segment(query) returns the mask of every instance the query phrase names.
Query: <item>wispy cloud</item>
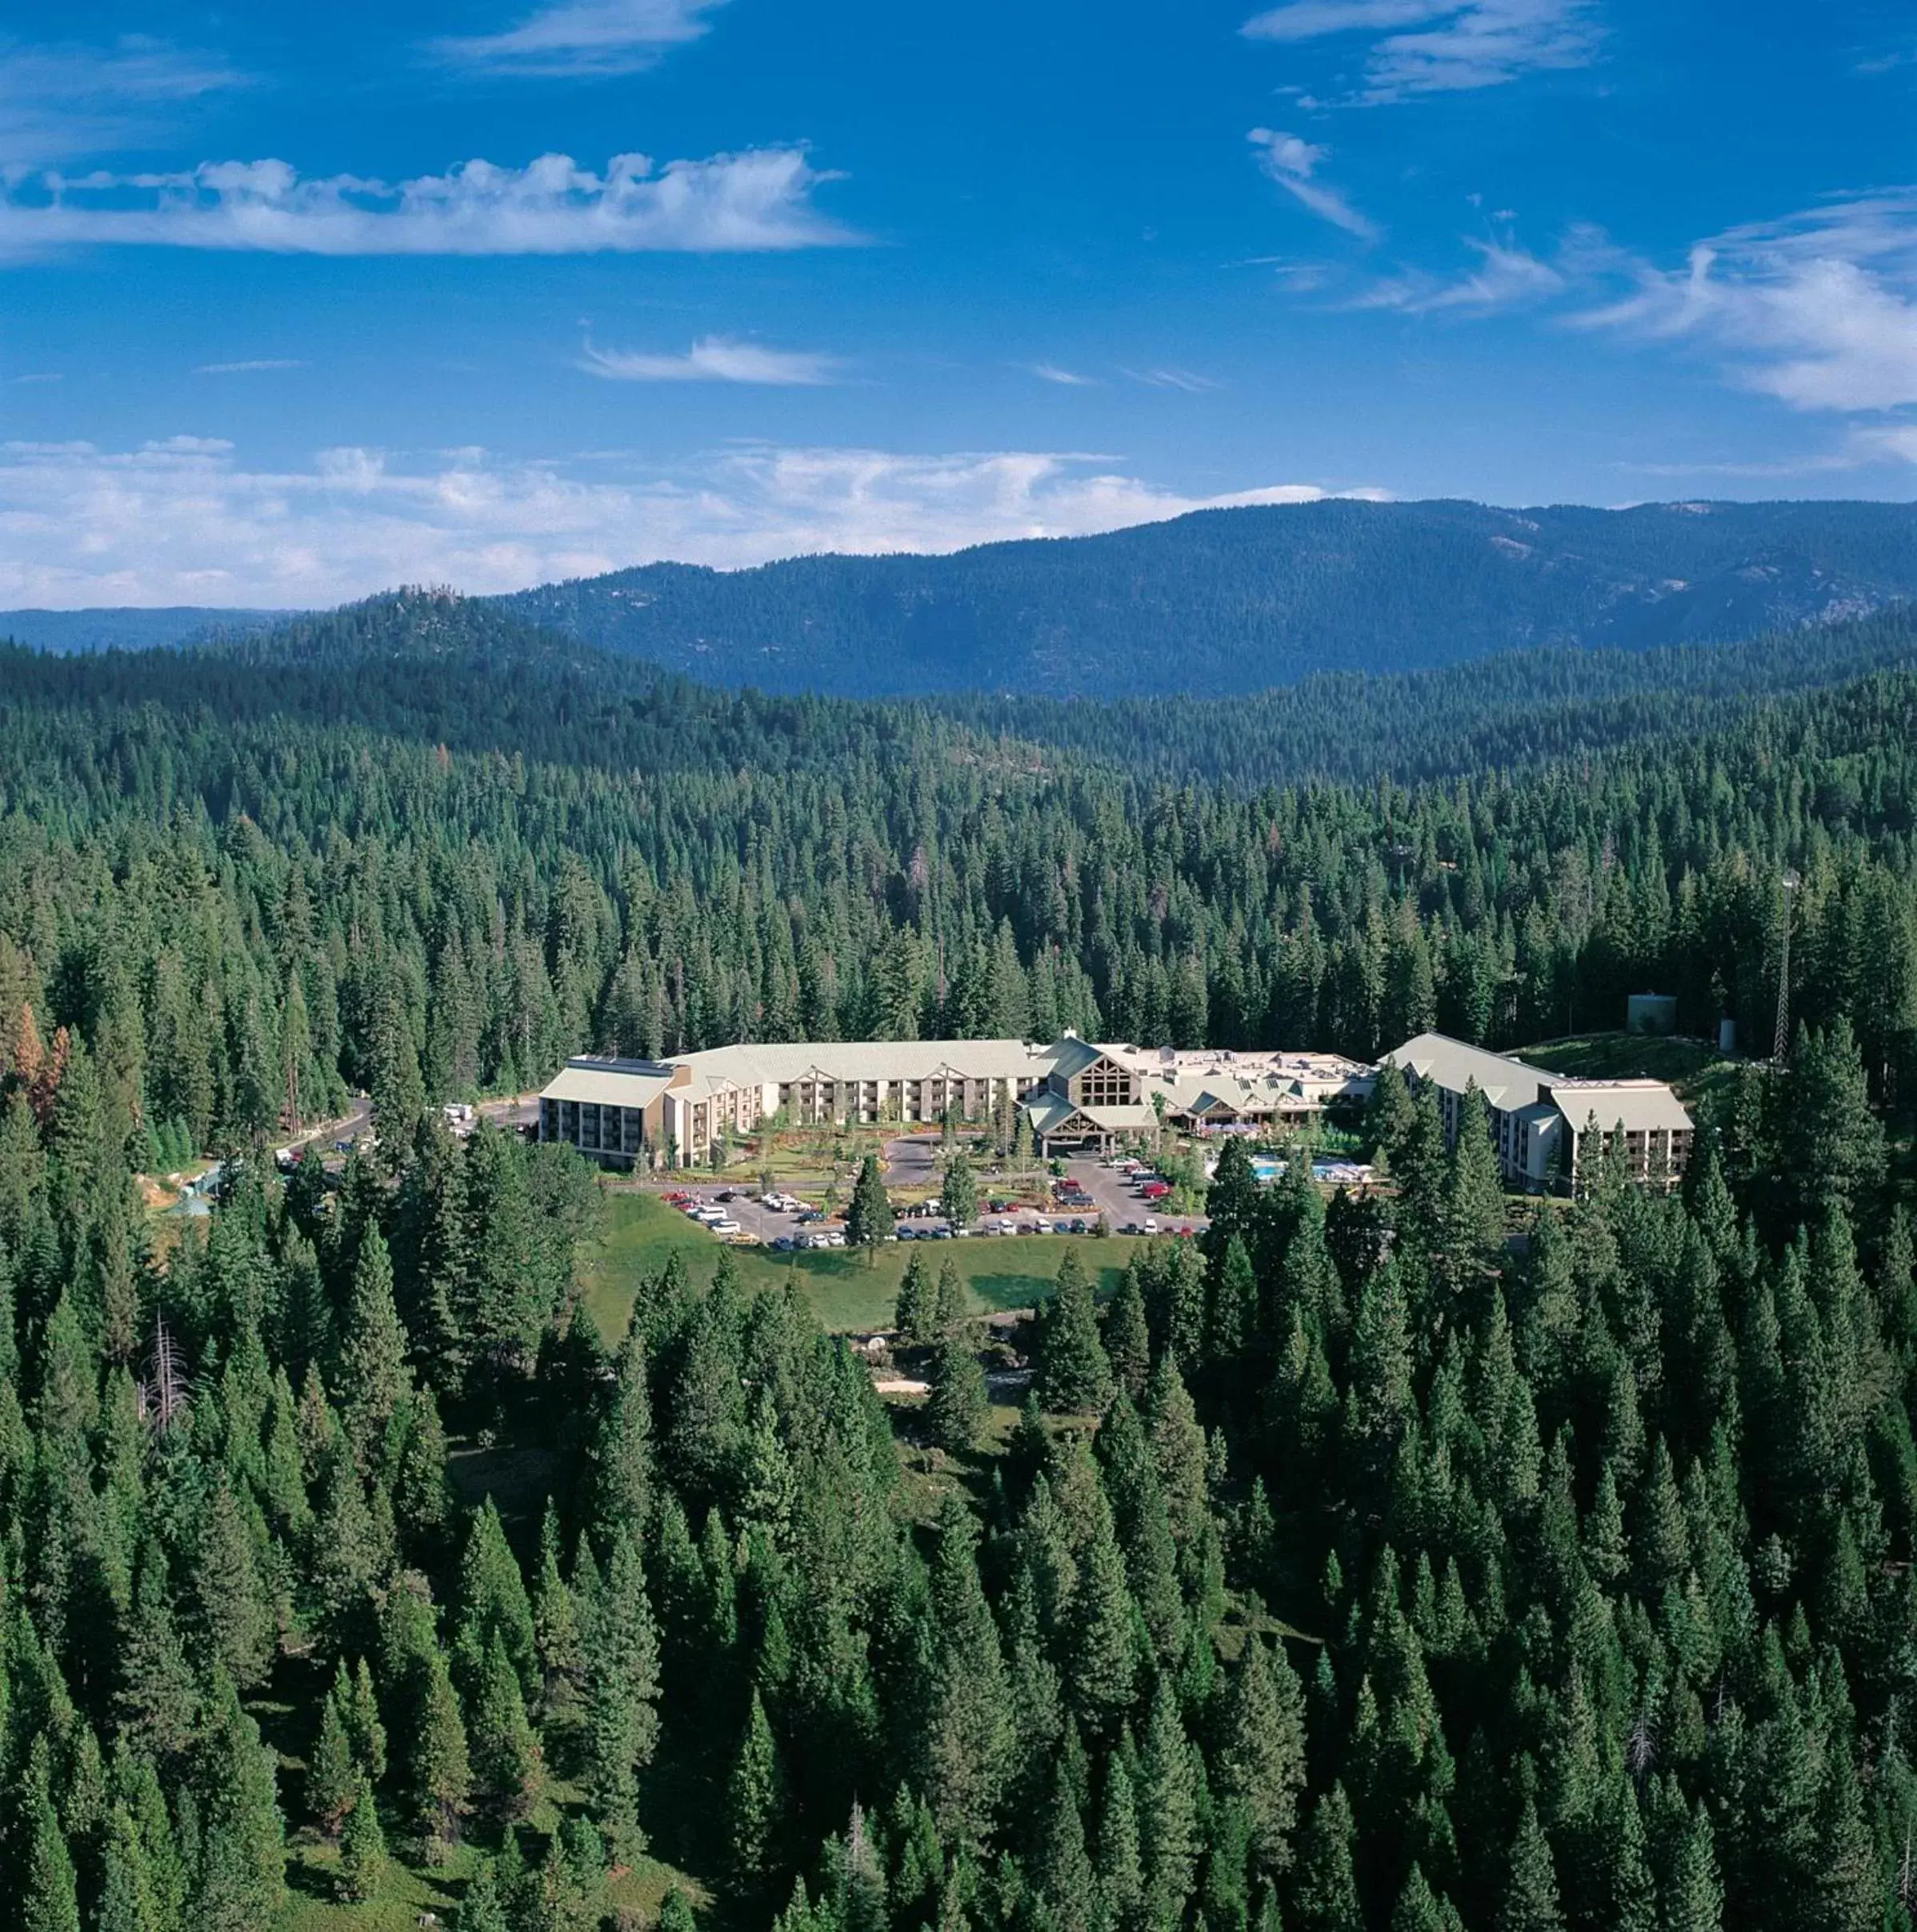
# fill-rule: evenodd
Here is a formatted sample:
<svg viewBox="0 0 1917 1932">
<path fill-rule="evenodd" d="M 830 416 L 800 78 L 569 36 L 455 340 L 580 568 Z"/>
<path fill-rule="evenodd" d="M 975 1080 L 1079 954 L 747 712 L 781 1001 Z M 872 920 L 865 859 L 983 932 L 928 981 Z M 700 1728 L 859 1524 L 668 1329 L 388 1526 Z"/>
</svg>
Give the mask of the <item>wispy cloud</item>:
<svg viewBox="0 0 1917 1932">
<path fill-rule="evenodd" d="M 547 154 L 517 169 L 475 159 L 438 174 L 392 183 L 349 174 L 306 178 L 281 160 L 206 163 L 186 173 L 66 176 L 49 171 L 18 179 L 0 190 L 0 257 L 76 244 L 138 245 L 333 255 L 548 255 L 602 252 L 773 250 L 854 242 L 858 238 L 818 213 L 810 198 L 817 185 L 834 177 L 812 170 L 802 150 L 786 147 L 669 162 L 661 169 L 643 154 L 615 155 L 602 175 L 561 154 Z"/>
<path fill-rule="evenodd" d="M 1894 73 L 1917 64 L 1917 42 L 1899 46 L 1859 58 L 1854 64 L 1853 71 L 1859 75 L 1873 77 Z"/>
<path fill-rule="evenodd" d="M 1590 266 L 1627 282 L 1629 292 L 1579 317 L 1583 325 L 1646 339 L 1695 342 L 1721 358 L 1735 381 L 1803 410 L 1863 414 L 1917 407 L 1917 187 L 1834 201 L 1776 222 L 1741 226 L 1693 246 L 1683 267 L 1662 268 L 1594 240 L 1584 250 Z"/>
<path fill-rule="evenodd" d="M 1131 380 L 1147 386 L 1194 394 L 1208 392 L 1221 386 L 1217 379 L 1176 366 L 1145 369 L 1124 368 L 1120 372 Z"/>
<path fill-rule="evenodd" d="M 211 362 L 197 366 L 192 373 L 204 375 L 221 375 L 280 370 L 309 366 L 303 358 L 261 358 L 234 361 Z"/>
<path fill-rule="evenodd" d="M 1050 362 L 1043 362 L 1027 366 L 1028 373 L 1042 380 L 1055 385 L 1075 387 L 1096 386 L 1096 379 Z"/>
<path fill-rule="evenodd" d="M 203 95 L 241 84 L 242 76 L 218 56 L 187 52 L 146 38 L 130 38 L 107 48 L 77 45 L 30 45 L 0 38 L 0 169 L 47 166 L 149 139 L 164 127 L 171 110 Z"/>
<path fill-rule="evenodd" d="M 1083 534 L 1214 507 L 1314 501 L 1327 492 L 1312 484 L 1284 484 L 1219 495 L 1195 495 L 1148 482 L 1100 459 L 1041 450 L 926 454 L 837 448 L 758 447 L 717 453 L 671 476 L 609 477 L 602 462 L 585 478 L 562 464 L 514 460 L 473 450 L 423 461 L 363 448 L 332 449 L 294 470 L 250 470 L 219 440 L 183 437 L 111 452 L 83 443 L 0 446 L 0 606 L 178 602 L 264 606 L 329 604 L 404 582 L 443 581 L 472 591 L 495 591 L 669 557 L 730 567 L 809 551 L 942 551 L 996 538 Z"/>
<path fill-rule="evenodd" d="M 1563 294 L 1568 284 L 1562 270 L 1514 243 L 1467 237 L 1465 243 L 1479 258 L 1477 267 L 1451 278 L 1415 270 L 1382 279 L 1347 305 L 1354 308 L 1393 310 L 1414 314 L 1456 310 L 1482 314 L 1547 299 Z"/>
<path fill-rule="evenodd" d="M 1580 68 L 1595 59 L 1602 37 L 1592 0 L 1291 0 L 1248 20 L 1242 30 L 1249 38 L 1292 44 L 1335 35 L 1365 35 L 1372 38 L 1359 102 L 1381 105 L 1433 93 L 1476 90 L 1507 83 L 1530 73 Z"/>
<path fill-rule="evenodd" d="M 448 38 L 431 43 L 430 51 L 446 63 L 529 76 L 614 76 L 638 71 L 655 63 L 669 49 L 701 37 L 708 29 L 706 17 L 724 0 L 573 0 L 541 9 L 514 27 L 497 34 Z"/>
<path fill-rule="evenodd" d="M 717 382 L 782 386 L 818 386 L 842 380 L 845 366 L 839 358 L 822 354 L 781 350 L 716 335 L 697 340 L 684 354 L 664 354 L 602 350 L 589 343 L 582 353 L 580 366 L 588 373 L 606 379 L 634 382 Z"/>
<path fill-rule="evenodd" d="M 1251 130 L 1247 138 L 1254 144 L 1260 170 L 1315 214 L 1365 240 L 1375 238 L 1379 232 L 1375 224 L 1354 208 L 1340 192 L 1315 178 L 1316 169 L 1331 151 L 1293 134 L 1260 127 Z"/>
</svg>

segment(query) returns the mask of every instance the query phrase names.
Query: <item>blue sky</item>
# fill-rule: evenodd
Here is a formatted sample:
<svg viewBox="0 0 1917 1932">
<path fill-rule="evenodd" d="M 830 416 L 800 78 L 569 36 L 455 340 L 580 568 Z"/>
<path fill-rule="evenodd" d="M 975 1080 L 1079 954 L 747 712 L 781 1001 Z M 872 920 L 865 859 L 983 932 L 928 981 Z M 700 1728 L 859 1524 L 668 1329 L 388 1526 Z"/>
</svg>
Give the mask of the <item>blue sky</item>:
<svg viewBox="0 0 1917 1932">
<path fill-rule="evenodd" d="M 966 9 L 766 0 L 343 0 L 326 10 L 16 2 L 0 46 L 0 604 L 321 603 L 418 580 L 482 591 L 670 556 L 731 566 L 806 550 L 916 548 L 1111 527 L 1206 503 L 1354 491 L 1505 502 L 1917 494 L 1917 33 L 1907 6 L 1651 0 L 979 1 Z"/>
</svg>

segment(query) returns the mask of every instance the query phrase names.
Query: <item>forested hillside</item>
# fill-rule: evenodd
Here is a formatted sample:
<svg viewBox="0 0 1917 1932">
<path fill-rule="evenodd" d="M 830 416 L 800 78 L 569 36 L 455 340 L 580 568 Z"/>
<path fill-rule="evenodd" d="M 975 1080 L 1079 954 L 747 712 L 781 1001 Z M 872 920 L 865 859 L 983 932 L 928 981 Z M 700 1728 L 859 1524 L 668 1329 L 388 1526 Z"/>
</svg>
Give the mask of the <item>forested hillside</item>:
<svg viewBox="0 0 1917 1932">
<path fill-rule="evenodd" d="M 1910 1922 L 1917 1653 L 1917 1279 L 1891 1142 L 1904 1131 L 1917 1023 L 1917 674 L 1898 668 L 1746 704 L 1694 682 L 1707 732 L 1656 729 L 1639 691 L 1576 750 L 1435 780 L 1174 782 L 1101 761 L 1123 719 L 1049 749 L 925 710 L 716 693 L 594 656 L 449 598 L 408 598 L 202 657 L 0 658 L 0 1922 L 42 1932 L 230 1932 L 411 1925 L 420 1899 L 461 1932 L 579 1932 L 609 1921 L 747 1932 L 1876 1932 Z M 1395 1191 L 1327 1202 L 1301 1174 L 1260 1190 L 1235 1149 L 1220 1162 L 1206 1242 L 1146 1251 L 1103 1308 L 1074 1258 L 1035 1326 L 1034 1398 L 1009 1439 L 977 1437 L 979 1333 L 951 1295 L 917 1300 L 928 1407 L 891 1411 L 800 1295 L 658 1274 L 618 1335 L 581 1314 L 577 1278 L 598 1196 L 574 1156 L 482 1130 L 454 1144 L 432 1102 L 535 1081 L 582 1046 L 646 1053 L 753 1037 L 1085 1032 L 1373 1052 L 1429 1025 L 1499 1043 L 1616 1021 L 1629 990 L 1674 990 L 1687 1025 L 1769 1023 L 1783 869 L 1795 868 L 1791 1058 L 1731 1082 L 1681 1195 L 1650 1197 L 1606 1170 L 1511 1246 L 1487 1138 L 1468 1130 L 1447 1156 L 1434 1099 L 1384 1079 L 1372 1123 Z M 258 1149 L 367 1086 L 379 1139 L 330 1190 L 311 1162 L 282 1182 Z M 240 1157 L 210 1220 L 155 1222 L 135 1179 L 190 1145 Z M 1385 744 L 1419 722 L 1399 688 L 1361 724 Z M 1894 664 L 1905 638 L 1889 622 L 1851 638 Z"/>
<path fill-rule="evenodd" d="M 1627 743 L 1718 730 L 1767 698 L 1843 682 L 1871 670 L 1917 666 L 1917 606 L 1904 604 L 1873 617 L 1764 634 L 1734 644 L 1675 646 L 1632 653 L 1562 647 L 1480 658 L 1443 670 L 1387 676 L 1352 673 L 1314 674 L 1294 685 L 1225 699 L 1175 696 L 1111 700 L 956 694 L 925 701 L 931 710 L 973 729 L 1052 745 L 1155 778 L 1208 778 L 1245 788 L 1305 778 L 1363 782 L 1383 774 L 1405 782 L 1573 759 Z"/>
<path fill-rule="evenodd" d="M 992 544 L 946 556 L 802 557 L 732 573 L 668 562 L 527 590 L 497 601 L 528 622 L 712 683 L 776 692 L 892 698 L 960 691 L 1006 692 L 1019 701 L 1075 696 L 1203 697 L 1258 692 L 1325 672 L 1399 673 L 1543 647 L 1639 651 L 1827 625 L 1917 595 L 1917 510 L 1907 505 L 1860 502 L 1670 504 L 1612 512 L 1565 506 L 1513 510 L 1462 502 L 1335 502 L 1207 512 L 1091 538 Z M 185 609 L 0 612 L 0 638 L 52 651 L 138 650 L 262 634 L 280 622 L 270 612 Z"/>
<path fill-rule="evenodd" d="M 948 556 L 810 557 L 729 574 L 668 563 L 525 591 L 506 601 L 531 621 L 719 683 L 859 696 L 987 690 L 1023 696 L 1206 696 L 1257 691 L 1326 670 L 1404 671 L 1549 645 L 1635 650 L 1829 622 L 1917 594 L 1917 507 L 1888 503 L 1659 504 L 1616 512 L 1567 506 L 1509 510 L 1464 502 L 1333 502 L 1213 511 L 1092 538 L 995 544 Z"/>
<path fill-rule="evenodd" d="M 0 1011 L 31 1004 L 43 1037 L 62 1024 L 109 1058 L 130 1119 L 183 1122 L 197 1146 L 238 1144 L 273 1118 L 290 1082 L 310 1104 L 421 1073 L 436 1094 L 518 1086 L 582 1046 L 650 1053 L 761 1038 L 1084 1032 L 1185 1043 L 1325 1045 L 1368 1057 L 1428 1024 L 1499 1045 L 1615 1022 L 1629 990 L 1671 990 L 1690 1028 L 1711 1031 L 1723 1011 L 1762 1031 L 1775 1002 L 1778 877 L 1797 869 L 1795 1008 L 1815 1023 L 1852 1012 L 1880 1091 L 1891 1091 L 1911 1044 L 1911 673 L 1746 707 L 1707 737 L 1634 735 L 1575 762 L 1425 784 L 1179 786 L 885 707 L 726 694 L 569 658 L 569 647 L 457 601 L 422 598 L 366 607 L 290 633 L 274 657 L 6 658 L 0 724 Z"/>
</svg>

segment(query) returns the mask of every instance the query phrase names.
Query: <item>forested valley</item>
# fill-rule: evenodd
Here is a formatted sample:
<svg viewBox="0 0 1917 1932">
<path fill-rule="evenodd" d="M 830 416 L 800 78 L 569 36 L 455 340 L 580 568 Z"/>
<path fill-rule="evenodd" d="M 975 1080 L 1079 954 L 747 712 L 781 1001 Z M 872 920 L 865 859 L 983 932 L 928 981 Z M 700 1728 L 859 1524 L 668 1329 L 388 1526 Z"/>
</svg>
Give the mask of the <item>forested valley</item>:
<svg viewBox="0 0 1917 1932">
<path fill-rule="evenodd" d="M 1199 782 L 1140 718 L 1048 745 L 1004 718 L 724 693 L 600 661 L 495 610 L 412 595 L 198 653 L 0 662 L 0 1916 L 38 1932 L 228 1932 L 393 1924 L 394 1868 L 445 1874 L 441 1915 L 465 1932 L 572 1932 L 606 1922 L 812 1932 L 1863 1931 L 1908 1923 L 1916 1893 L 1917 1278 L 1902 1186 L 1917 1008 L 1917 683 L 1899 618 L 1874 619 L 1848 682 L 1743 698 L 1701 670 L 1662 722 L 1646 686 L 1603 687 L 1573 748 L 1536 736 L 1543 702 L 1429 774 L 1417 689 L 1323 692 Z M 481 1128 L 455 1143 L 437 1102 L 535 1084 L 571 1051 L 663 1052 L 750 1038 L 1007 1034 L 1379 1051 L 1429 1026 L 1497 1046 L 1619 1023 L 1628 992 L 1673 992 L 1688 1030 L 1769 1027 L 1788 902 L 1795 1042 L 1783 1067 L 1749 1062 L 1715 1106 L 1681 1192 L 1647 1194 L 1606 1168 L 1512 1241 L 1489 1141 L 1471 1118 L 1448 1154 L 1432 1095 L 1383 1078 L 1371 1123 L 1394 1187 L 1362 1202 L 1221 1158 L 1204 1241 L 1143 1249 L 1107 1298 L 1070 1261 L 1035 1323 L 1033 1398 L 1002 1444 L 963 1423 L 978 1338 L 949 1307 L 926 1335 L 934 1408 L 894 1411 L 799 1295 L 661 1270 L 618 1334 L 598 1332 L 577 1286 L 599 1198 L 575 1156 Z M 330 1188 L 311 1159 L 282 1179 L 260 1150 L 366 1089 L 378 1138 Z M 233 1156 L 214 1214 L 160 1228 L 136 1179 L 194 1150 Z M 1314 768 L 1283 748 L 1346 711 L 1371 776 Z M 684 1876 L 660 1898 L 630 1890 L 651 1858 Z"/>
</svg>

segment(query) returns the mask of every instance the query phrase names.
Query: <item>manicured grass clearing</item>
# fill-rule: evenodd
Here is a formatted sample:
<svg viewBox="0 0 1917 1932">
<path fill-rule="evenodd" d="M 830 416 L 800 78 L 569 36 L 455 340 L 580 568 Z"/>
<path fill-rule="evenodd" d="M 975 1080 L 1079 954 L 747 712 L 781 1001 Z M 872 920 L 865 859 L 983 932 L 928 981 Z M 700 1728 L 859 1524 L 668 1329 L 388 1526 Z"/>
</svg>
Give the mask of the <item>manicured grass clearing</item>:
<svg viewBox="0 0 1917 1932">
<path fill-rule="evenodd" d="M 1647 1078 L 1665 1081 L 1686 1101 L 1697 1097 L 1734 1071 L 1737 1062 L 1722 1061 L 1714 1044 L 1687 1038 L 1631 1034 L 1618 1031 L 1551 1041 L 1513 1050 L 1523 1059 L 1571 1078 Z"/>
<path fill-rule="evenodd" d="M 640 1279 L 658 1271 L 673 1252 L 681 1253 L 696 1286 L 709 1284 L 724 1247 L 703 1229 L 650 1194 L 607 1190 L 602 1240 L 588 1253 L 582 1268 L 586 1305 L 609 1342 L 622 1336 Z M 924 1259 L 934 1268 L 948 1256 L 955 1261 L 976 1309 L 994 1310 L 1030 1306 L 1049 1295 L 1066 1247 L 1077 1247 L 1099 1294 L 1115 1290 L 1125 1265 L 1141 1242 L 1137 1237 L 1040 1236 L 975 1237 L 926 1245 Z M 890 1326 L 901 1275 L 917 1244 L 886 1243 L 873 1262 L 851 1250 L 814 1250 L 782 1256 L 748 1247 L 730 1250 L 748 1288 L 798 1282 L 827 1330 L 860 1330 Z"/>
</svg>

